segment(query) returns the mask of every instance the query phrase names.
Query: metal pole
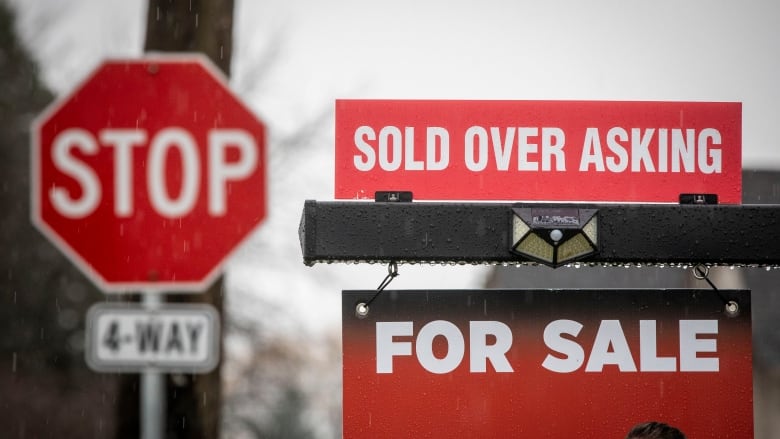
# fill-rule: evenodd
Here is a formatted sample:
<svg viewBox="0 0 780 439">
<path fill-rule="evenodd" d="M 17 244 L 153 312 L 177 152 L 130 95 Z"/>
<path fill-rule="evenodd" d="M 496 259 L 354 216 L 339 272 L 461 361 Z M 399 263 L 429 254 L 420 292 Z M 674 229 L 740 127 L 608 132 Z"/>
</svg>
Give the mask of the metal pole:
<svg viewBox="0 0 780 439">
<path fill-rule="evenodd" d="M 142 439 L 160 439 L 164 438 L 165 426 L 166 400 L 165 374 L 157 370 L 152 369 L 148 369 L 141 373 L 140 406 L 140 430 Z M 144 293 L 142 301 L 146 309 L 156 309 L 163 302 L 161 294 L 157 293 Z"/>
</svg>

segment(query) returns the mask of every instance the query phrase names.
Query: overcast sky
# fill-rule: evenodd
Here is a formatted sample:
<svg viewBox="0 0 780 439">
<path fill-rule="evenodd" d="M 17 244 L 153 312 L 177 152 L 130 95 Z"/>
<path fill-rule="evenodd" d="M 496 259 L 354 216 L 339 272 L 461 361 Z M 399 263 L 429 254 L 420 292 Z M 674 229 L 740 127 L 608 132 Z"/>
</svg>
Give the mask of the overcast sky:
<svg viewBox="0 0 780 439">
<path fill-rule="evenodd" d="M 259 33 L 279 31 L 286 50 L 272 77 L 281 99 L 292 99 L 299 107 L 303 101 L 328 102 L 338 97 L 469 99 L 546 99 L 743 101 L 743 156 L 745 166 L 780 166 L 776 128 L 780 118 L 780 1 L 670 0 L 636 1 L 616 0 L 566 1 L 439 1 L 398 0 L 389 2 L 339 0 L 327 2 L 287 0 L 270 2 L 248 1 L 240 2 L 239 30 Z"/>
<path fill-rule="evenodd" d="M 269 52 L 269 45 L 278 46 L 279 51 L 261 80 L 261 87 L 247 99 L 279 129 L 294 130 L 302 117 L 330 108 L 337 97 L 469 99 L 551 99 L 743 101 L 743 155 L 745 167 L 780 166 L 775 128 L 780 119 L 780 2 L 769 0 L 660 0 L 520 1 L 396 0 L 392 1 L 334 0 L 325 2 L 306 0 L 236 0 L 235 73 L 238 81 L 247 63 Z M 106 0 L 12 0 L 20 11 L 25 35 L 44 44 L 37 47 L 48 80 L 58 93 L 66 91 L 104 56 L 134 56 L 141 53 L 146 1 Z M 47 23 L 35 18 L 49 15 Z"/>
<path fill-rule="evenodd" d="M 338 321 L 338 289 L 376 287 L 384 274 L 384 267 L 302 267 L 296 231 L 304 199 L 333 199 L 333 100 L 339 98 L 546 99 L 743 101 L 743 166 L 780 168 L 780 152 L 776 129 L 780 122 L 780 11 L 779 1 L 687 0 L 492 1 L 400 0 L 389 1 L 347 0 L 315 1 L 297 0 L 237 0 L 233 86 L 270 127 L 274 139 L 293 133 L 303 123 L 325 113 L 328 120 L 304 157 L 271 170 L 271 215 L 254 242 L 234 263 L 233 278 L 259 283 L 264 291 L 276 291 L 292 304 L 313 300 L 302 291 L 324 289 L 313 315 L 328 309 L 326 322 Z M 41 65 L 45 80 L 59 95 L 68 91 L 105 57 L 139 57 L 142 48 L 147 2 L 140 0 L 11 0 L 19 15 L 18 25 Z M 448 287 L 474 287 L 485 271 L 468 267 L 406 267 L 394 285 L 401 288 Z M 249 67 L 270 54 L 275 54 L 264 70 L 249 74 Z"/>
</svg>

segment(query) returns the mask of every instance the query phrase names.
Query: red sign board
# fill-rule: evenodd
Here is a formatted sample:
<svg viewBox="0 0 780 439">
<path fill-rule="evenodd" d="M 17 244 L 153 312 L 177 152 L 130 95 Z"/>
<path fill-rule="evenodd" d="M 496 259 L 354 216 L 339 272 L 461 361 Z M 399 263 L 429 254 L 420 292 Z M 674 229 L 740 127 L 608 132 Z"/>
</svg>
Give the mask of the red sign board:
<svg viewBox="0 0 780 439">
<path fill-rule="evenodd" d="M 225 257 L 265 218 L 265 128 L 231 91 L 222 76 L 204 57 L 192 56 L 105 62 L 68 96 L 48 108 L 34 124 L 32 146 L 32 221 L 105 291 L 138 290 L 192 291 L 204 289 L 215 277 Z"/>
<path fill-rule="evenodd" d="M 437 200 L 581 201 L 594 202 L 678 202 L 680 193 L 717 193 L 720 203 L 741 204 L 741 103 L 572 101 L 449 101 L 401 100 L 337 100 L 336 105 L 336 142 L 335 197 L 339 199 L 373 198 L 375 191 L 412 191 L 414 199 Z"/>
<path fill-rule="evenodd" d="M 751 312 L 749 291 L 720 291 L 724 298 L 738 302 L 738 313 L 726 314 L 723 300 L 715 290 L 485 290 L 481 291 L 384 291 L 370 304 L 367 316 L 357 313 L 358 305 L 372 298 L 376 291 L 348 291 L 343 294 L 343 426 L 344 438 L 453 437 L 486 438 L 510 437 L 545 438 L 622 438 L 636 424 L 652 421 L 673 425 L 691 438 L 753 438 Z"/>
</svg>

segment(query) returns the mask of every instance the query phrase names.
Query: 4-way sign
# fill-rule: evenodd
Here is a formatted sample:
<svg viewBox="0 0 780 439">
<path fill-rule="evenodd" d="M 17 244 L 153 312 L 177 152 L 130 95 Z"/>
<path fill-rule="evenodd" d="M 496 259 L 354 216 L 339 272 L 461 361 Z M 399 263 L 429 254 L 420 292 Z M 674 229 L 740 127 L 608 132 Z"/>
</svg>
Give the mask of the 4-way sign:
<svg viewBox="0 0 780 439">
<path fill-rule="evenodd" d="M 109 303 L 101 303 L 91 307 L 87 317 L 86 361 L 93 370 L 108 372 L 136 372 L 154 370 L 168 372 L 208 373 L 217 365 L 219 358 L 219 318 L 215 308 L 206 304 L 170 304 L 151 309 L 138 305 Z"/>
<path fill-rule="evenodd" d="M 203 291 L 213 280 L 230 252 L 258 226 L 266 214 L 265 127 L 230 91 L 223 77 L 205 57 L 189 55 L 185 57 L 161 57 L 105 62 L 69 95 L 49 108 L 34 122 L 32 146 L 32 222 L 105 292 L 134 290 L 148 292 Z"/>
</svg>

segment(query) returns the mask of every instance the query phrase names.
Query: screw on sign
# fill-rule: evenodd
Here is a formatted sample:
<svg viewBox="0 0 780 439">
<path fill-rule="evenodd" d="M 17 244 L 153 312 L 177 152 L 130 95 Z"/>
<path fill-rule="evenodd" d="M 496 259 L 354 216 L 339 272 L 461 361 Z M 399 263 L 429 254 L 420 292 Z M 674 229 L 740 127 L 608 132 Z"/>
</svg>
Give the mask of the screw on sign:
<svg viewBox="0 0 780 439">
<path fill-rule="evenodd" d="M 105 62 L 68 96 L 50 107 L 34 122 L 32 146 L 32 222 L 105 291 L 143 290 L 188 291 L 205 289 L 216 275 L 224 259 L 266 216 L 265 127 L 229 90 L 223 77 L 206 58 L 195 56 Z"/>
</svg>

